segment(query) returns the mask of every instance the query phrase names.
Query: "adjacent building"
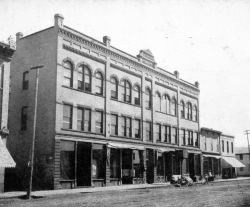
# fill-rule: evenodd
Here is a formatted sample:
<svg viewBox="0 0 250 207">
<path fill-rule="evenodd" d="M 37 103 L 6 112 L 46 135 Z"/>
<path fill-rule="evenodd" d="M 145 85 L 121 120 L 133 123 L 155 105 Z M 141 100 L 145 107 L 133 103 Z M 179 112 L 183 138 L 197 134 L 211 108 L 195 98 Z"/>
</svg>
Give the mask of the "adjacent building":
<svg viewBox="0 0 250 207">
<path fill-rule="evenodd" d="M 15 52 L 15 44 L 12 38 L 8 38 L 8 43 L 2 42 L 0 42 L 0 192 L 4 192 L 4 184 L 5 168 L 8 168 L 15 167 L 15 163 L 5 145 L 6 145 L 6 140 L 8 136 L 9 132 L 8 127 L 8 109 L 9 99 L 10 71 L 10 62 L 14 52 Z"/>
<path fill-rule="evenodd" d="M 201 145 L 200 148 L 202 150 L 203 160 L 203 174 L 208 174 L 210 170 L 213 176 L 214 174 L 217 178 L 221 178 L 221 159 L 220 140 L 220 136 L 222 132 L 209 128 L 202 127 L 200 131 L 201 131 L 200 140 Z"/>
<path fill-rule="evenodd" d="M 141 183 L 165 182 L 174 174 L 190 173 L 191 177 L 202 174 L 201 154 L 199 136 L 199 83 L 192 84 L 181 79 L 178 71 L 171 73 L 158 67 L 152 52 L 147 49 L 141 50 L 136 57 L 112 46 L 110 37 L 104 35 L 103 43 L 65 25 L 63 15 L 57 14 L 54 18 L 54 26 L 27 36 L 17 32 L 17 49 L 12 59 L 11 72 L 12 82 L 11 86 L 9 119 L 10 135 L 7 144 L 17 163 L 17 169 L 8 173 L 8 189 L 23 188 L 27 185 L 27 173 L 29 169 L 31 139 L 33 134 L 35 105 L 36 77 L 36 70 L 29 70 L 33 68 L 40 68 L 38 78 L 38 85 L 35 154 L 34 187 L 45 189 L 74 188 L 84 186 L 100 186 Z"/>
<path fill-rule="evenodd" d="M 250 166 L 249 151 L 248 147 L 236 147 L 235 150 L 235 156 L 237 160 L 241 162 L 241 163 L 245 165 L 245 167 L 241 167 L 238 169 L 237 170 L 237 175 L 240 176 L 250 176 Z"/>
</svg>

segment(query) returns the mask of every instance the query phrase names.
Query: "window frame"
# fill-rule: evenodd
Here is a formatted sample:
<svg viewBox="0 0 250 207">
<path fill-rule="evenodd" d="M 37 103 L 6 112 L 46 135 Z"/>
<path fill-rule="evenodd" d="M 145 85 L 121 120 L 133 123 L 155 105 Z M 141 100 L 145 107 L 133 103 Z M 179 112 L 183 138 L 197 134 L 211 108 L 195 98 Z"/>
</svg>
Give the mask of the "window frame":
<svg viewBox="0 0 250 207">
<path fill-rule="evenodd" d="M 29 86 L 29 78 L 28 74 L 29 76 L 29 71 L 25 71 L 24 73 L 23 71 L 23 76 L 22 89 L 24 90 L 28 90 Z M 26 80 L 27 77 L 28 80 Z"/>
<path fill-rule="evenodd" d="M 144 123 L 146 123 L 146 141 L 152 141 L 152 123 L 148 121 Z"/>
<path fill-rule="evenodd" d="M 137 84 L 134 88 L 134 92 L 135 90 L 134 95 L 134 104 L 138 106 L 140 106 L 140 88 Z M 137 95 L 139 97 L 136 97 L 136 93 Z"/>
<path fill-rule="evenodd" d="M 197 106 L 195 106 L 193 107 L 194 113 L 193 112 L 194 120 L 195 121 L 197 122 L 198 120 L 198 110 Z"/>
<path fill-rule="evenodd" d="M 161 142 L 162 141 L 161 134 L 161 124 L 158 124 L 157 122 L 156 127 L 156 141 Z"/>
<path fill-rule="evenodd" d="M 176 103 L 177 103 L 175 98 L 172 98 L 171 103 L 171 113 L 173 116 L 177 116 L 177 110 Z"/>
<path fill-rule="evenodd" d="M 73 106 L 69 104 L 63 104 L 63 113 L 62 128 L 65 129 L 72 129 L 72 120 L 73 116 L 72 118 L 73 114 Z M 65 116 L 64 111 L 64 107 L 69 107 L 70 112 L 70 116 L 68 117 L 69 116 Z M 69 122 L 69 127 L 64 127 L 65 122 L 64 119 L 65 117 L 69 119 L 69 121 L 68 124 Z"/>
<path fill-rule="evenodd" d="M 169 143 L 171 143 L 171 127 L 169 125 L 165 125 L 164 128 L 165 128 L 164 141 L 164 142 Z"/>
<path fill-rule="evenodd" d="M 187 104 L 187 118 L 188 120 L 192 120 L 192 105 L 189 101 Z"/>
<path fill-rule="evenodd" d="M 78 131 L 91 132 L 91 122 L 92 112 L 90 108 L 78 107 L 77 110 L 77 129 Z M 78 118 L 78 111 L 81 111 L 82 113 L 81 119 L 79 119 Z M 86 120 L 86 111 L 90 112 L 89 113 L 89 119 L 90 120 Z M 88 128 L 89 129 L 85 130 L 85 125 L 86 121 L 88 121 Z M 81 129 L 78 129 L 78 125 L 79 127 L 78 122 L 80 120 L 81 120 Z"/>
<path fill-rule="evenodd" d="M 152 105 L 152 103 L 151 90 L 148 88 L 146 88 L 145 93 L 145 97 L 146 95 L 145 100 L 145 108 L 147 109 L 151 109 Z"/>
<path fill-rule="evenodd" d="M 224 140 L 222 140 L 222 152 L 226 151 L 225 150 L 224 145 Z"/>
<path fill-rule="evenodd" d="M 68 70 L 70 71 L 69 75 L 70 73 L 70 77 L 66 76 L 65 76 L 64 72 L 63 75 L 64 81 L 65 79 L 69 80 L 69 85 L 66 85 L 63 81 L 63 85 L 69 87 L 73 87 L 73 64 L 69 61 L 67 60 L 63 62 L 63 64 L 64 70 Z M 67 64 L 68 62 L 69 67 L 66 67 L 65 64 Z"/>
<path fill-rule="evenodd" d="M 155 106 L 155 111 L 161 112 L 161 96 L 159 92 L 156 92 L 155 99 L 156 99 L 155 103 L 156 101 Z"/>
<path fill-rule="evenodd" d="M 96 118 L 95 122 L 95 132 L 98 133 L 103 134 L 103 123 L 104 125 L 103 118 L 103 111 L 96 111 L 94 112 L 98 114 L 99 113 L 101 117 L 101 122 L 98 121 Z M 97 123 L 100 123 L 100 130 L 100 132 L 97 132 L 97 129 L 98 127 L 99 129 L 99 127 L 96 126 L 99 124 Z"/>
<path fill-rule="evenodd" d="M 135 126 L 134 124 L 135 128 L 135 138 L 139 138 L 140 140 L 141 136 L 141 120 L 139 119 L 135 119 Z M 136 125 L 137 127 L 136 122 L 138 122 L 138 129 L 136 127 Z M 137 136 L 136 131 L 137 130 L 138 130 L 138 134 Z"/>
<path fill-rule="evenodd" d="M 100 84 L 102 85 L 98 86 L 97 82 L 95 84 L 95 88 L 100 90 L 100 94 L 99 92 L 96 92 L 97 95 L 103 95 L 103 81 L 104 83 L 103 78 L 103 74 L 101 72 L 97 72 L 95 75 L 95 77 L 97 80 L 96 81 L 100 80 L 99 81 L 102 83 Z M 97 75 L 100 75 L 100 77 L 97 77 Z"/>
<path fill-rule="evenodd" d="M 111 98 L 112 99 L 118 100 L 118 81 L 115 77 L 111 77 L 110 81 L 111 85 Z M 115 88 L 115 92 L 114 90 L 112 90 L 113 89 L 112 86 L 113 84 Z M 113 79 L 114 81 L 115 82 L 112 81 Z M 115 96 L 113 96 L 114 93 Z"/>
<path fill-rule="evenodd" d="M 181 110 L 181 118 L 185 118 L 185 105 L 183 101 L 181 101 L 181 108 L 180 106 Z"/>
<path fill-rule="evenodd" d="M 132 99 L 132 84 L 126 79 L 125 79 L 121 81 L 121 87 L 123 87 L 121 92 L 122 92 L 121 96 L 122 100 L 120 101 L 127 103 L 131 103 Z"/>
<path fill-rule="evenodd" d="M 113 135 L 117 136 L 118 134 L 118 115 L 116 114 L 111 114 L 111 135 Z M 112 117 L 115 118 L 115 124 L 113 124 L 113 120 Z M 114 126 L 115 133 L 113 133 L 113 128 Z"/>
<path fill-rule="evenodd" d="M 78 91 L 79 90 L 83 90 L 82 91 L 91 93 L 92 91 L 92 76 L 91 69 L 86 65 L 80 65 L 78 68 L 77 86 Z M 87 83 L 87 76 L 89 76 L 89 83 Z M 88 75 L 84 72 L 88 71 L 89 73 L 89 75 Z M 86 84 L 89 84 L 89 90 L 88 87 L 86 87 Z M 82 80 L 79 81 L 79 77 L 81 77 Z M 79 82 L 81 82 L 81 86 L 79 86 Z M 80 71 L 80 68 L 82 68 L 82 71 Z"/>
</svg>

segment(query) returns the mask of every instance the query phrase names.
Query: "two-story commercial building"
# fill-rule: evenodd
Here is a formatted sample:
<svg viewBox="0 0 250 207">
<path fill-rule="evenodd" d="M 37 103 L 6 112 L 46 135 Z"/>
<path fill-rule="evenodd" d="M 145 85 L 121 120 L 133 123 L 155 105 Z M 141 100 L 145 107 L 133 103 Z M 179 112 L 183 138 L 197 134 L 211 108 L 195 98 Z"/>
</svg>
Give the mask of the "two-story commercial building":
<svg viewBox="0 0 250 207">
<path fill-rule="evenodd" d="M 236 147 L 235 150 L 235 155 L 236 159 L 244 165 L 245 165 L 245 167 L 241 167 L 238 169 L 237 170 L 237 176 L 250 176 L 250 162 L 249 151 L 248 147 Z"/>
<path fill-rule="evenodd" d="M 141 183 L 165 182 L 174 174 L 190 173 L 191 176 L 201 174 L 201 154 L 199 138 L 199 82 L 193 84 L 181 79 L 178 71 L 171 73 L 158 67 L 154 57 L 150 50 L 141 50 L 137 56 L 133 56 L 116 48 L 111 45 L 111 38 L 104 36 L 102 42 L 92 38 L 65 25 L 63 15 L 57 14 L 54 18 L 54 26 L 27 36 L 17 32 L 17 49 L 13 57 L 11 69 L 10 122 L 10 137 L 7 143 L 17 162 L 17 169 L 9 174 L 9 189 L 16 187 L 11 184 L 21 180 L 19 188 L 26 186 L 31 142 L 34 127 L 36 128 L 35 141 L 34 185 L 38 188 L 48 189 L 71 188 L 85 186 L 100 186 Z M 37 109 L 35 109 L 36 75 L 36 70 L 29 69 L 40 67 L 38 81 Z M 34 125 L 34 115 L 37 111 L 36 125 Z"/>
<path fill-rule="evenodd" d="M 15 51 L 15 44 L 12 38 L 8 38 L 8 43 L 2 42 L 0 42 L 0 192 L 4 192 L 4 184 L 5 168 L 10 168 L 15 167 L 15 163 L 6 147 L 6 140 L 8 136 L 9 132 L 8 127 L 8 113 L 9 95 L 10 73 L 10 63 L 12 56 Z"/>
</svg>

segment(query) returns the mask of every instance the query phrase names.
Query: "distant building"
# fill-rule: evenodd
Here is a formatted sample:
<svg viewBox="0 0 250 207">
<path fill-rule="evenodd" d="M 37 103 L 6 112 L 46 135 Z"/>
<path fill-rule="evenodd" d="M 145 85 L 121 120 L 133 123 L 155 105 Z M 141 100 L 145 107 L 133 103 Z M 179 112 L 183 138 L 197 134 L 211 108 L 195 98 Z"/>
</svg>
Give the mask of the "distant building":
<svg viewBox="0 0 250 207">
<path fill-rule="evenodd" d="M 200 131 L 201 131 L 200 138 L 200 144 L 201 142 L 200 149 L 202 150 L 203 160 L 203 172 L 204 174 L 208 174 L 209 170 L 210 170 L 212 174 L 216 176 L 217 178 L 221 178 L 221 160 L 220 141 L 220 136 L 222 132 L 209 128 L 202 127 Z"/>
<path fill-rule="evenodd" d="M 241 162 L 241 163 L 245 165 L 245 167 L 242 167 L 237 170 L 237 175 L 240 176 L 250 176 L 250 164 L 249 155 L 249 151 L 248 147 L 236 147 L 235 150 L 236 150 L 235 155 L 237 160 Z"/>
<path fill-rule="evenodd" d="M 11 38 L 10 37 L 8 43 L 0 42 L 0 192 L 4 191 L 4 184 L 5 168 L 15 167 L 15 162 L 14 162 L 5 145 L 9 133 L 8 126 L 8 114 L 9 96 L 10 74 L 10 62 L 13 54 L 15 50 L 15 44 Z"/>
<path fill-rule="evenodd" d="M 243 167 L 245 166 L 235 158 L 235 151 L 234 136 L 222 133 L 221 136 L 221 145 L 222 171 L 222 178 L 229 178 L 236 177 L 237 171 L 238 168 Z"/>
<path fill-rule="evenodd" d="M 107 36 L 103 36 L 103 42 L 92 38 L 65 25 L 63 16 L 58 14 L 54 18 L 54 26 L 24 37 L 21 32 L 17 34 L 17 50 L 14 55 L 11 68 L 12 88 L 10 99 L 10 138 L 7 143 L 17 162 L 17 169 L 9 174 L 9 188 L 17 187 L 16 182 L 21 179 L 20 187 L 26 187 L 28 166 L 30 158 L 30 144 L 33 130 L 34 116 L 35 85 L 36 71 L 29 69 L 35 66 L 44 65 L 39 74 L 38 99 L 36 129 L 34 183 L 35 188 L 49 189 L 72 188 L 86 186 L 102 186 L 126 184 L 163 182 L 170 179 L 173 174 L 181 174 L 188 173 L 192 176 L 201 174 L 201 155 L 199 133 L 199 82 L 190 83 L 181 79 L 178 72 L 171 73 L 158 67 L 153 55 L 149 49 L 141 50 L 137 56 L 133 56 L 116 48 L 111 45 L 111 39 Z"/>
</svg>

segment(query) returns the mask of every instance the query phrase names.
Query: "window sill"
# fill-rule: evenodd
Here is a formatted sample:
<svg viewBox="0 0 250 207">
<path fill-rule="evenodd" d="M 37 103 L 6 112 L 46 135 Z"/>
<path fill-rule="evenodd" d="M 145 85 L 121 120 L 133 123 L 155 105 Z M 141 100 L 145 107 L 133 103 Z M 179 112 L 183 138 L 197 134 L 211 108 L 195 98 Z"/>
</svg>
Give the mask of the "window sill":
<svg viewBox="0 0 250 207">
<path fill-rule="evenodd" d="M 61 130 L 66 131 L 74 132 L 87 134 L 100 135 L 105 135 L 103 133 L 99 133 L 84 131 L 82 131 L 70 129 L 61 128 Z"/>
<path fill-rule="evenodd" d="M 167 115 L 174 117 L 176 117 L 178 116 L 166 113 L 159 111 L 156 110 L 157 113 L 161 113 Z"/>
<path fill-rule="evenodd" d="M 103 95 L 97 94 L 90 92 L 78 89 L 71 87 L 67 87 L 69 86 L 62 85 L 63 88 L 65 88 L 77 91 L 88 94 L 96 96 L 105 98 L 105 96 Z"/>
<path fill-rule="evenodd" d="M 115 101 L 122 103 L 134 106 L 142 108 L 141 107 L 140 105 L 136 105 L 128 102 L 124 102 L 117 99 L 111 98 L 109 99 Z"/>
</svg>

